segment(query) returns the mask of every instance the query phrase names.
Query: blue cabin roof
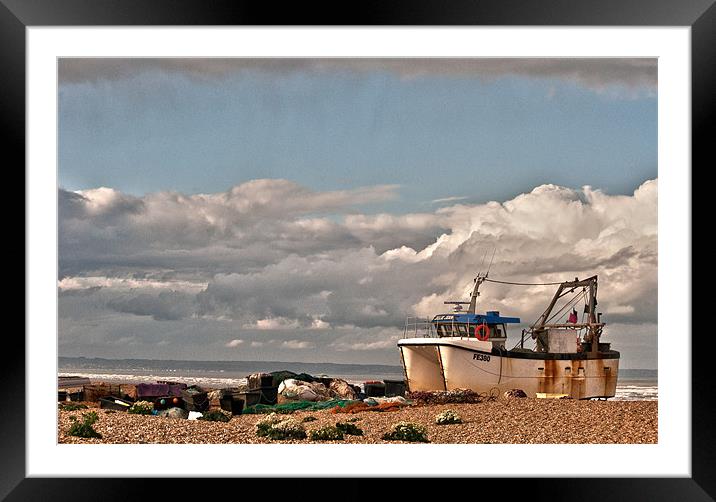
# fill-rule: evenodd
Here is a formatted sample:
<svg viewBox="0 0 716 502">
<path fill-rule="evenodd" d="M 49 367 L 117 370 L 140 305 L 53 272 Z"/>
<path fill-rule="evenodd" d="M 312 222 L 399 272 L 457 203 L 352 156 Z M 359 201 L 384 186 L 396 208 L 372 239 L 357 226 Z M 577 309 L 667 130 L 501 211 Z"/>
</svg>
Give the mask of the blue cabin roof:
<svg viewBox="0 0 716 502">
<path fill-rule="evenodd" d="M 460 323 L 481 324 L 520 323 L 520 318 L 514 317 L 501 317 L 498 311 L 489 311 L 484 314 L 462 314 L 458 313 L 450 314 L 441 314 L 434 317 L 433 322 L 440 323 L 453 323 L 451 322 Z"/>
</svg>

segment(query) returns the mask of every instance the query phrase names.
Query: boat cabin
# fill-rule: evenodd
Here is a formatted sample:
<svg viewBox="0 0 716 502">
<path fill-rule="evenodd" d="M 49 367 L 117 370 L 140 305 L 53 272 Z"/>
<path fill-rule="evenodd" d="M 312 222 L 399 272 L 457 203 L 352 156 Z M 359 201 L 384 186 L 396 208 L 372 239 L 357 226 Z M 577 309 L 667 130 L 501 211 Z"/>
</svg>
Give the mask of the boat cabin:
<svg viewBox="0 0 716 502">
<path fill-rule="evenodd" d="M 458 313 L 436 315 L 431 322 L 438 337 L 474 337 L 486 341 L 492 341 L 494 346 L 503 346 L 507 338 L 507 324 L 515 324 L 520 323 L 520 319 L 515 317 L 501 317 L 498 311 L 489 311 L 484 314 Z"/>
</svg>

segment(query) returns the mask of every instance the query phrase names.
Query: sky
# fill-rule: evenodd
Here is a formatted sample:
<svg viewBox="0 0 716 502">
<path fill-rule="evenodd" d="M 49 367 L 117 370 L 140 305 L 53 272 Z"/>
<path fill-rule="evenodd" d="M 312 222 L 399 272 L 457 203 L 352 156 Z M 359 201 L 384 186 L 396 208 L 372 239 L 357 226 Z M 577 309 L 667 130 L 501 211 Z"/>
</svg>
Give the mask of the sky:
<svg viewBox="0 0 716 502">
<path fill-rule="evenodd" d="M 622 368 L 656 368 L 657 296 L 657 69 L 655 59 L 59 59 L 59 355 L 92 357 L 223 360 L 260 360 L 400 364 L 397 344 L 407 315 L 431 316 L 448 311 L 442 300 L 465 299 L 486 255 L 495 250 L 490 277 L 517 282 L 552 282 L 599 274 L 599 305 L 607 325 L 605 339 L 622 352 Z M 478 310 L 497 310 L 532 323 L 550 300 L 555 288 L 490 284 L 484 286 Z"/>
</svg>

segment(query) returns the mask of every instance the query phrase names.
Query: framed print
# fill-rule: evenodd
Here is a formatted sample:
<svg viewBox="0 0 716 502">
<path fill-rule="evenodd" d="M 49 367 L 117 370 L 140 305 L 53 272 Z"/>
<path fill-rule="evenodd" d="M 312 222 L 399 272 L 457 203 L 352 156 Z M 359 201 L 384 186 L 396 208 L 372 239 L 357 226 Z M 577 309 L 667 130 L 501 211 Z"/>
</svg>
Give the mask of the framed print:
<svg viewBox="0 0 716 502">
<path fill-rule="evenodd" d="M 714 438 L 709 428 L 706 336 L 693 329 L 691 287 L 691 162 L 705 162 L 713 105 L 715 8 L 710 1 L 660 5 L 634 0 L 609 9 L 595 2 L 456 3 L 364 4 L 350 19 L 318 5 L 276 11 L 241 3 L 157 3 L 28 2 L 1 0 L 5 141 L 26 164 L 26 326 L 24 343 L 8 340 L 5 384 L 3 498 L 26 501 L 57 493 L 74 498 L 101 492 L 126 497 L 125 477 L 337 477 L 357 493 L 369 477 L 440 478 L 503 478 L 526 496 L 551 499 L 557 491 L 596 501 L 609 493 L 636 500 L 710 500 L 714 495 Z"/>
</svg>

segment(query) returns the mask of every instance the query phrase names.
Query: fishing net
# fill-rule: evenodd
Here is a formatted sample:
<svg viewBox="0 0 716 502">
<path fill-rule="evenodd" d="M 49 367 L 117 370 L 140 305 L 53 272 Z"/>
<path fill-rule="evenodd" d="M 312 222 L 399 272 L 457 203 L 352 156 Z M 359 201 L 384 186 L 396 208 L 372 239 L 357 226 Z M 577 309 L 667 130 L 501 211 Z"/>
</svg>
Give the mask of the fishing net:
<svg viewBox="0 0 716 502">
<path fill-rule="evenodd" d="M 318 379 L 306 373 L 295 373 L 291 371 L 285 370 L 277 371 L 269 373 L 273 378 L 273 385 L 277 386 L 283 381 L 287 379 L 291 379 L 300 380 L 306 382 L 314 382 Z"/>
<path fill-rule="evenodd" d="M 242 414 L 265 414 L 269 413 L 288 414 L 298 411 L 317 411 L 336 407 L 341 408 L 357 401 L 350 400 L 333 399 L 331 400 L 315 402 L 309 401 L 296 401 L 283 403 L 275 405 L 256 404 L 248 407 L 243 410 Z"/>
</svg>

